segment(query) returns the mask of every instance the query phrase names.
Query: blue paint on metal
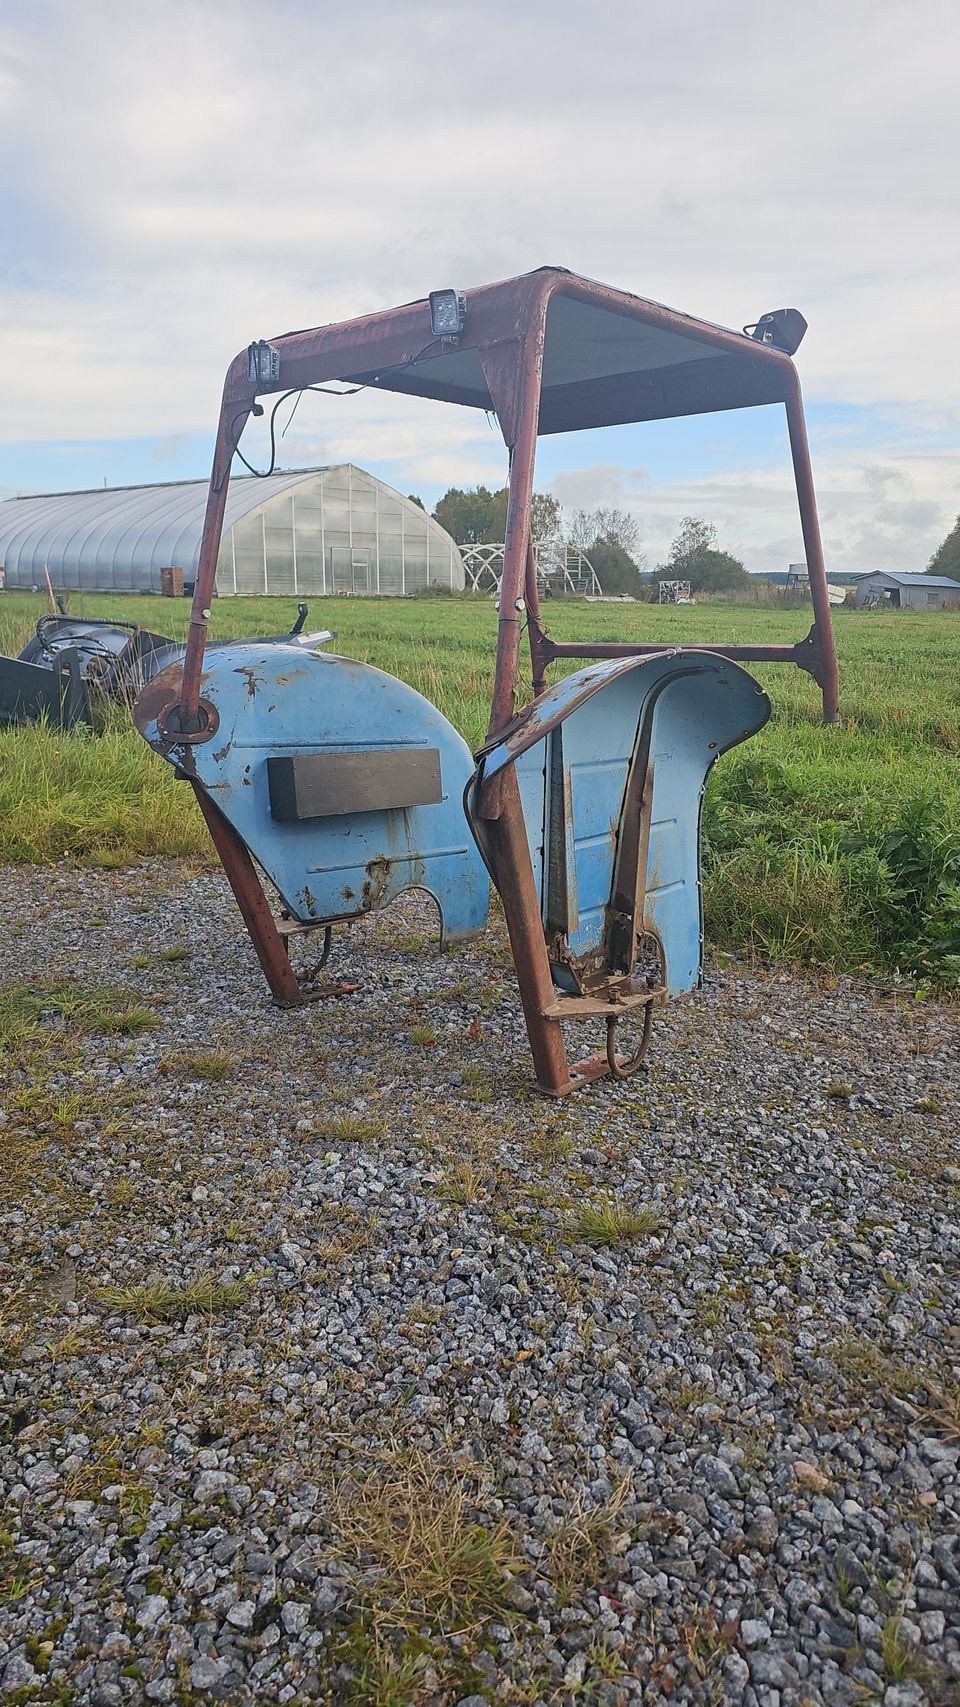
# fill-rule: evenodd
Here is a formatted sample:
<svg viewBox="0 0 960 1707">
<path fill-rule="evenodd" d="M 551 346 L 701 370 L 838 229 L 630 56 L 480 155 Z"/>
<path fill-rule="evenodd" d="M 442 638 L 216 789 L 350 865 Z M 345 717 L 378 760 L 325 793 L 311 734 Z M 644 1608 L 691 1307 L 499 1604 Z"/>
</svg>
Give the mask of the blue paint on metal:
<svg viewBox="0 0 960 1707">
<path fill-rule="evenodd" d="M 516 763 L 542 915 L 548 923 L 551 861 L 568 859 L 571 840 L 575 864 L 575 917 L 571 917 L 566 939 L 574 957 L 595 954 L 603 946 L 627 781 L 635 750 L 646 755 L 653 768 L 642 927 L 660 939 L 669 993 L 688 991 L 700 981 L 702 963 L 702 917 L 700 867 L 700 821 L 703 787 L 710 768 L 723 751 L 756 732 L 766 722 L 771 707 L 765 693 L 745 670 L 727 659 L 689 648 L 670 653 L 602 662 L 568 676 L 521 713 L 506 738 L 486 752 L 468 804 L 482 842 L 483 830 L 476 804 L 486 782 L 510 763 Z M 550 746 L 560 740 L 568 817 L 562 846 L 548 799 L 558 771 Z"/>
<path fill-rule="evenodd" d="M 202 692 L 220 716 L 215 738 L 187 749 L 167 746 L 154 723 L 143 731 L 153 746 L 195 777 L 243 839 L 295 918 L 309 922 L 346 920 L 377 909 L 410 887 L 426 889 L 441 908 L 444 939 L 457 939 L 483 927 L 488 907 L 488 875 L 465 821 L 462 801 L 474 764 L 466 744 L 438 710 L 410 687 L 365 663 L 262 641 L 235 644 L 208 655 Z M 702 973 L 702 931 L 699 834 L 703 781 L 719 754 L 760 729 L 769 714 L 769 700 L 751 676 L 736 664 L 710 653 L 679 649 L 672 653 L 603 661 L 566 677 L 518 715 L 505 738 L 485 749 L 467 795 L 467 808 L 482 845 L 484 828 L 477 802 L 489 780 L 515 763 L 541 913 L 549 938 L 560 932 L 575 959 L 603 954 L 624 811 L 639 811 L 639 796 L 625 807 L 632 767 L 643 770 L 649 819 L 642 926 L 662 944 L 666 986 L 672 994 L 693 988 Z M 418 747 L 439 749 L 443 798 L 438 804 L 280 822 L 271 816 L 267 759 L 282 755 L 403 750 Z M 169 671 L 170 699 L 178 693 L 178 670 Z"/>
<path fill-rule="evenodd" d="M 409 887 L 428 890 L 440 908 L 444 940 L 454 940 L 484 927 L 489 904 L 489 879 L 464 817 L 461 796 L 475 765 L 469 748 L 440 712 L 413 689 L 369 665 L 327 653 L 291 653 L 291 647 L 252 641 L 207 654 L 202 693 L 220 715 L 215 738 L 187 749 L 167 746 L 154 723 L 143 730 L 152 747 L 193 774 L 237 831 L 295 918 L 305 921 L 346 920 L 382 907 Z M 418 747 L 439 749 L 443 799 L 437 804 L 309 819 L 303 822 L 278 822 L 271 817 L 267 758 L 298 753 L 349 753 Z M 178 671 L 170 674 L 170 699 L 177 697 Z"/>
</svg>

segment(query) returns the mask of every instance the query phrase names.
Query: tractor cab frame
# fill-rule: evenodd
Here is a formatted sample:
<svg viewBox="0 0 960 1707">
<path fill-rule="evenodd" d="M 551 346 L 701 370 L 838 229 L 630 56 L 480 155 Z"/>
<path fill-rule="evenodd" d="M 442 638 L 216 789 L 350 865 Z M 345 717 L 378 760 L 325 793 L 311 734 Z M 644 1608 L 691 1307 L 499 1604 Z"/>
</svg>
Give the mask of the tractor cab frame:
<svg viewBox="0 0 960 1707">
<path fill-rule="evenodd" d="M 553 267 L 519 278 L 253 344 L 234 359 L 226 376 L 185 658 L 144 690 L 135 713 L 141 732 L 191 781 L 277 1003 L 288 1005 L 346 989 L 339 984 L 300 985 L 288 954 L 290 932 L 323 926 L 326 950 L 333 921 L 390 901 L 398 887 L 428 887 L 455 921 L 454 936 L 481 920 L 476 850 L 502 898 L 538 1084 L 547 1094 L 562 1095 L 606 1073 L 624 1077 L 643 1060 L 654 1003 L 699 981 L 702 950 L 698 822 L 705 776 L 722 751 L 756 731 L 770 714 L 767 698 L 739 664 L 751 660 L 790 663 L 808 672 L 820 687 L 825 722 L 838 718 L 838 681 L 829 602 L 799 381 L 791 357 L 803 320 L 791 309 L 764 318 L 752 334 L 734 332 Z M 291 684 L 264 652 L 205 672 L 205 648 L 232 458 L 257 400 L 340 382 L 476 407 L 496 417 L 509 455 L 509 489 L 495 665 L 487 739 L 472 771 L 427 702 L 366 666 L 315 654 L 309 684 Z M 794 644 L 748 645 L 554 642 L 542 622 L 530 520 L 538 435 L 777 403 L 785 407 L 814 616 L 807 637 Z M 352 693 L 366 720 L 339 737 L 321 736 L 313 705 Z M 562 1024 L 570 1018 L 604 1023 L 607 1048 L 571 1065 Z M 273 701 L 289 685 L 283 727 L 266 731 L 256 686 L 270 678 Z M 530 649 L 532 701 L 517 709 L 523 629 Z M 449 810 L 455 783 L 476 848 L 466 851 Z M 288 918 L 276 921 L 253 859 L 278 887 Z M 388 729 L 421 729 L 398 764 Z M 632 1016 L 641 1039 L 625 1056 L 617 1046 L 620 1024 Z M 550 685 L 547 671 L 559 659 L 589 665 Z M 260 755 L 257 764 L 229 772 L 239 750 Z M 325 880 L 348 871 L 336 894 Z"/>
</svg>

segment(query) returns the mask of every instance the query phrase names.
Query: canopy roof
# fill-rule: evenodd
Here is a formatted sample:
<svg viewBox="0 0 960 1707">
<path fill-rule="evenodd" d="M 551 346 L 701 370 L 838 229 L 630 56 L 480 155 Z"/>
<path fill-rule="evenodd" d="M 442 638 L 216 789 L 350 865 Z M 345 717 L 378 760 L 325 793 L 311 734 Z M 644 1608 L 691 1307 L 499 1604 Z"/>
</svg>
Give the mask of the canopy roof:
<svg viewBox="0 0 960 1707">
<path fill-rule="evenodd" d="M 466 291 L 463 333 L 453 342 L 432 337 L 428 299 L 338 325 L 287 334 L 273 341 L 280 354 L 280 381 L 257 390 L 284 390 L 300 384 L 337 378 L 374 387 L 444 400 L 499 413 L 509 443 L 509 393 L 540 326 L 544 328 L 539 432 L 549 433 L 784 401 L 795 379 L 790 357 L 771 345 L 556 268 L 545 268 L 504 282 Z M 250 395 L 245 352 L 231 368 L 230 400 Z"/>
</svg>

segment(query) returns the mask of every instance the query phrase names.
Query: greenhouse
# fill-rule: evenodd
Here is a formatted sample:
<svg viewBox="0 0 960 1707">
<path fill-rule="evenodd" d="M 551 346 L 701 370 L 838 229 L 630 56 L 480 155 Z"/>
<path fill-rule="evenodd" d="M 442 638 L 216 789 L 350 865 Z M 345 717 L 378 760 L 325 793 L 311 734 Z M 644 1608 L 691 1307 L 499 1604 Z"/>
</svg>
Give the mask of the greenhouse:
<svg viewBox="0 0 960 1707">
<path fill-rule="evenodd" d="M 379 594 L 401 596 L 433 587 L 463 590 L 464 571 L 459 549 L 448 533 L 414 502 L 354 465 L 280 472 L 264 477 L 231 478 L 216 580 L 217 595 L 270 595 Z M 193 591 L 207 495 L 206 480 L 16 498 L 0 503 L 0 558 L 7 588 L 42 588 L 47 571 L 56 590 L 160 592 L 163 571 L 181 571 L 184 592 Z"/>
</svg>

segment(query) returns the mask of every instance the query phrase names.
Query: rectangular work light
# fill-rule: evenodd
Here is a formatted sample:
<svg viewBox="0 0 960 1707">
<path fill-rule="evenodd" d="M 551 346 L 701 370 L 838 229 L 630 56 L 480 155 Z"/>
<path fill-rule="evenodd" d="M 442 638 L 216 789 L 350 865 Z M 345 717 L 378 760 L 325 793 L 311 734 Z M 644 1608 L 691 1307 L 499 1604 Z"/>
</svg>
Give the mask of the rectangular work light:
<svg viewBox="0 0 960 1707">
<path fill-rule="evenodd" d="M 267 385 L 278 381 L 280 372 L 280 353 L 266 341 L 260 340 L 250 344 L 248 348 L 248 379 L 250 383 Z"/>
<path fill-rule="evenodd" d="M 463 329 L 465 318 L 465 294 L 452 288 L 429 292 L 431 327 L 434 337 L 445 338 L 458 336 Z"/>
</svg>

